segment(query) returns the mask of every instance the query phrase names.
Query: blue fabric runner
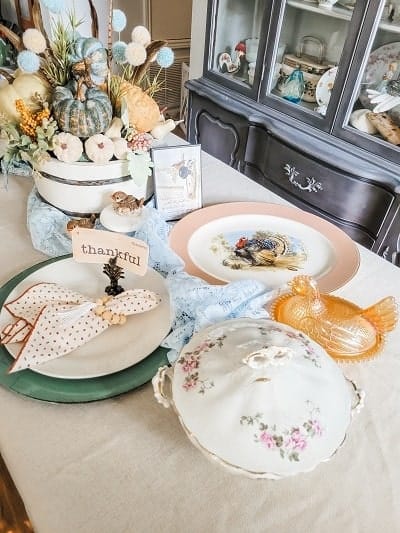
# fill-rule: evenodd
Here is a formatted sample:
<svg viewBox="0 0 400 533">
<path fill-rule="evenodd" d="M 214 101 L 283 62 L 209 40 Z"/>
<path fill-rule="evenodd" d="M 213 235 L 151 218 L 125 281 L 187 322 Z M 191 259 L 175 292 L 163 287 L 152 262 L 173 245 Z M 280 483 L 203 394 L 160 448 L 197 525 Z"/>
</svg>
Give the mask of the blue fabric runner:
<svg viewBox="0 0 400 533">
<path fill-rule="evenodd" d="M 241 317 L 254 318 L 267 318 L 268 314 L 264 306 L 276 292 L 269 289 L 262 283 L 254 280 L 244 280 L 232 282 L 222 285 L 211 285 L 199 278 L 188 274 L 184 270 L 184 263 L 168 244 L 168 236 L 172 227 L 150 203 L 143 210 L 141 217 L 141 224 L 137 230 L 130 235 L 147 243 L 149 247 L 149 266 L 159 272 L 165 278 L 170 294 L 172 310 L 174 318 L 171 332 L 163 341 L 162 346 L 169 348 L 168 357 L 171 363 L 175 360 L 180 351 L 195 332 L 212 324 L 228 319 Z M 42 201 L 34 188 L 28 198 L 27 215 L 27 223 L 34 248 L 52 257 L 71 253 L 71 241 L 66 231 L 66 225 L 70 217 Z M 95 228 L 105 229 L 98 223 Z"/>
</svg>

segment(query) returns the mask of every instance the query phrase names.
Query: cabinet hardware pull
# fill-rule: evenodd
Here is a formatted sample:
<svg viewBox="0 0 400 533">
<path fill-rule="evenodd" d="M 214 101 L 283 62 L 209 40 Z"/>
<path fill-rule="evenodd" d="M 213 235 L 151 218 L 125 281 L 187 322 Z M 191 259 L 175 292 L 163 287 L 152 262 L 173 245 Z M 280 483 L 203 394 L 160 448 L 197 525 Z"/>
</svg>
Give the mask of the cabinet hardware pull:
<svg viewBox="0 0 400 533">
<path fill-rule="evenodd" d="M 311 177 L 305 177 L 306 184 L 302 184 L 295 179 L 299 174 L 295 166 L 286 163 L 284 167 L 285 174 L 289 177 L 289 182 L 293 185 L 301 190 L 311 192 L 317 192 L 324 189 L 320 181 L 319 183 L 315 178 Z"/>
</svg>

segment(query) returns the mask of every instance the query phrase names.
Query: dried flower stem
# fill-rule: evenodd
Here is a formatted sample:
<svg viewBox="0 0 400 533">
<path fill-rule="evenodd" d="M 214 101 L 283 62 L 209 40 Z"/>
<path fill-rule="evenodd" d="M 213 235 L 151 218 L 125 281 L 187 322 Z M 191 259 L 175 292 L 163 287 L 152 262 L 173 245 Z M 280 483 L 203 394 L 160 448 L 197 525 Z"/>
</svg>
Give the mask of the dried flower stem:
<svg viewBox="0 0 400 533">
<path fill-rule="evenodd" d="M 91 28 L 93 37 L 98 38 L 99 32 L 98 17 L 97 12 L 94 5 L 92 0 L 89 0 L 89 4 L 90 8 L 92 23 Z"/>
<path fill-rule="evenodd" d="M 0 69 L 0 75 L 2 76 L 11 84 L 14 80 L 15 79 L 13 75 L 9 72 L 8 71 L 1 68 Z"/>
<path fill-rule="evenodd" d="M 10 42 L 18 52 L 23 50 L 24 48 L 24 44 L 23 46 L 22 40 L 17 34 L 2 24 L 0 24 L 0 36 L 3 36 L 10 41 Z"/>
<path fill-rule="evenodd" d="M 32 15 L 34 27 L 42 33 L 46 40 L 46 43 L 47 47 L 50 47 L 50 41 L 46 31 L 45 31 L 43 23 L 40 5 L 39 0 L 33 0 L 32 5 Z"/>
<path fill-rule="evenodd" d="M 113 0 L 109 0 L 109 8 L 108 23 L 107 50 L 107 55 L 108 71 L 106 85 L 107 83 L 107 93 L 111 101 L 111 88 L 110 90 L 111 82 L 111 77 L 112 55 L 112 29 L 113 7 Z"/>
</svg>

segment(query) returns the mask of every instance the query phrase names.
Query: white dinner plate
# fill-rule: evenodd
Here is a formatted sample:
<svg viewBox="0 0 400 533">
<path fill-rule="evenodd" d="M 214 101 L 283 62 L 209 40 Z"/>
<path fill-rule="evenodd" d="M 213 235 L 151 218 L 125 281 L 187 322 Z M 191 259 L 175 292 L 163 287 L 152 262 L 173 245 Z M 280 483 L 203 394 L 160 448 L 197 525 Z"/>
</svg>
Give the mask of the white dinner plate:
<svg viewBox="0 0 400 533">
<path fill-rule="evenodd" d="M 83 346 L 64 356 L 31 368 L 31 370 L 50 377 L 68 379 L 84 379 L 108 375 L 127 368 L 141 361 L 156 349 L 169 332 L 172 320 L 168 290 L 162 276 L 150 268 L 145 276 L 141 277 L 127 271 L 120 283 L 125 289 L 142 288 L 157 292 L 161 297 L 161 302 L 155 309 L 128 317 L 125 326 L 112 326 Z M 103 295 L 109 280 L 102 272 L 103 265 L 77 263 L 70 257 L 43 267 L 25 278 L 8 296 L 7 301 L 12 301 L 30 286 L 40 282 L 52 282 L 60 284 L 94 299 Z M 0 329 L 14 320 L 3 306 L 0 313 Z M 14 359 L 18 353 L 21 345 L 16 343 L 5 346 Z"/>
<path fill-rule="evenodd" d="M 327 292 L 337 289 L 354 276 L 359 266 L 359 253 L 355 243 L 341 230 L 332 224 L 314 215 L 293 207 L 259 202 L 234 202 L 207 207 L 196 211 L 186 216 L 175 225 L 170 234 L 170 245 L 185 262 L 185 270 L 190 274 L 198 276 L 211 283 L 218 284 L 245 279 L 257 279 L 270 288 L 280 287 L 299 274 L 309 275 L 317 279 L 321 290 Z"/>
</svg>

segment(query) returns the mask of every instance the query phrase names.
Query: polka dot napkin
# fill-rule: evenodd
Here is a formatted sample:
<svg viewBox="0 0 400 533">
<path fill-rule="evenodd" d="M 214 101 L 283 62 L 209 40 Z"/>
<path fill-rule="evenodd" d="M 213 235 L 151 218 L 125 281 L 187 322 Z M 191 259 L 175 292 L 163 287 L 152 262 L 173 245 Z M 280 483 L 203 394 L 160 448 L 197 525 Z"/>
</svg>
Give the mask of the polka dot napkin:
<svg viewBox="0 0 400 533">
<path fill-rule="evenodd" d="M 159 295 L 146 289 L 133 289 L 127 290 L 115 297 L 103 297 L 95 302 L 78 293 L 57 284 L 49 283 L 39 283 L 29 288 L 16 299 L 7 303 L 4 307 L 17 321 L 6 325 L 0 334 L 0 344 L 23 343 L 14 363 L 10 366 L 9 373 L 32 367 L 63 356 L 89 341 L 112 325 L 120 325 L 125 323 L 126 316 L 148 311 L 156 307 L 160 303 L 161 299 Z"/>
</svg>

